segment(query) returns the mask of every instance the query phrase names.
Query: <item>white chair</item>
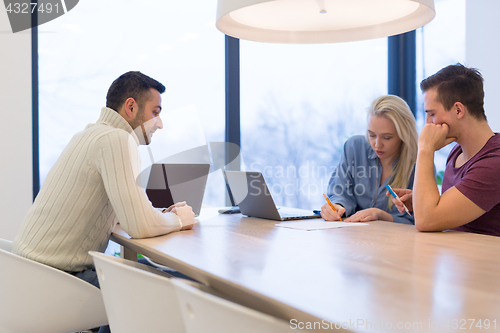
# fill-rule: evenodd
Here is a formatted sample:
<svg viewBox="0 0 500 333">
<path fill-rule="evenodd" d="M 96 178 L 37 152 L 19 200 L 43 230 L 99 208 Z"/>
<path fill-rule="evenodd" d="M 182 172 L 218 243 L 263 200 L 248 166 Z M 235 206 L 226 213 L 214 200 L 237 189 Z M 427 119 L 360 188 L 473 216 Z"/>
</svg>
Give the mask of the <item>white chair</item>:
<svg viewBox="0 0 500 333">
<path fill-rule="evenodd" d="M 12 241 L 7 240 L 3 239 L 0 238 L 0 249 L 4 250 L 8 252 L 11 252 L 12 248 Z"/>
<path fill-rule="evenodd" d="M 205 291 L 201 290 L 178 279 L 171 279 L 176 288 L 187 333 L 230 333 L 234 332 L 243 333 L 272 333 L 292 332 L 297 330 L 292 330 L 289 323 L 268 315 L 216 296 Z"/>
<path fill-rule="evenodd" d="M 154 333 L 158 332 L 179 333 L 185 332 L 184 325 L 174 287 L 170 281 L 170 275 L 148 266 L 135 262 L 91 251 L 90 254 L 93 258 L 103 296 L 111 331 L 121 333 L 134 333 L 141 332 Z"/>
<path fill-rule="evenodd" d="M 0 333 L 67 333 L 107 325 L 107 319 L 101 293 L 99 289 L 84 281 L 60 270 L 42 264 L 11 253 L 7 241 L 0 240 L 0 251 Z"/>
</svg>

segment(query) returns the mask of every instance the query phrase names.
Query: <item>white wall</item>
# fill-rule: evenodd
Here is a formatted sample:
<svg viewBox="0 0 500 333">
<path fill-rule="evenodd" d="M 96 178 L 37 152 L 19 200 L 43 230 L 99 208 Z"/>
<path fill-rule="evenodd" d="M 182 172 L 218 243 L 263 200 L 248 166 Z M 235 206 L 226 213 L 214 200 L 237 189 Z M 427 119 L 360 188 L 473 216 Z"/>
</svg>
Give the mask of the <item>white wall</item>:
<svg viewBox="0 0 500 333">
<path fill-rule="evenodd" d="M 496 99 L 500 91 L 500 61 L 498 60 L 500 53 L 500 38 L 498 34 L 500 31 L 500 20 L 498 16 L 500 12 L 500 0 L 467 0 L 466 5 L 466 61 L 468 66 L 479 69 L 483 76 L 485 81 L 485 109 L 489 124 L 495 132 L 500 132 L 500 111 L 496 103 Z M 456 22 L 458 25 L 462 22 Z"/>
<path fill-rule="evenodd" d="M 5 7 L 1 3 L 0 8 L 0 106 L 1 122 L 0 143 L 0 238 L 13 240 L 24 217 L 32 202 L 32 159 L 31 90 L 31 36 L 30 32 L 12 34 Z"/>
</svg>

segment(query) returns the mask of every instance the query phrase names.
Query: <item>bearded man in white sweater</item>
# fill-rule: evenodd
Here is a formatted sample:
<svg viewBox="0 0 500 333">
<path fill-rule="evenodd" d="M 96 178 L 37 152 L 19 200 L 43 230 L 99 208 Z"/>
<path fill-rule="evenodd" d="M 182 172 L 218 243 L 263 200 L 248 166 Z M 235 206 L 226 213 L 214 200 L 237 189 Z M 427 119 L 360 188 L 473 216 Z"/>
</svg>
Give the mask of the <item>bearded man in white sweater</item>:
<svg viewBox="0 0 500 333">
<path fill-rule="evenodd" d="M 24 220 L 13 245 L 13 253 L 71 273 L 92 283 L 89 279 L 97 281 L 89 251 L 105 251 L 110 235 L 118 220 L 124 230 L 133 238 L 151 237 L 192 228 L 195 216 L 190 207 L 182 203 L 161 211 L 153 207 L 147 197 L 144 189 L 138 186 L 136 181 L 140 171 L 139 144 L 149 144 L 154 132 L 163 127 L 160 116 L 161 108 L 161 95 L 166 89 L 161 83 L 139 72 L 129 72 L 122 75 L 111 84 L 106 99 L 106 107 L 102 108 L 99 120 L 74 136 L 49 173 L 35 201 Z"/>
</svg>

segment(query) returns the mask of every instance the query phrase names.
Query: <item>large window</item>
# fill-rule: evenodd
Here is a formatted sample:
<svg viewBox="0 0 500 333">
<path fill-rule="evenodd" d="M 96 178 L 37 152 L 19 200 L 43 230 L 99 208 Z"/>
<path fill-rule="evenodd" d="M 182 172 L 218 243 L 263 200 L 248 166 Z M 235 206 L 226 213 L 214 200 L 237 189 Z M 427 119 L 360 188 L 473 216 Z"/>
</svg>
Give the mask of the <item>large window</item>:
<svg viewBox="0 0 500 333">
<path fill-rule="evenodd" d="M 339 160 L 345 140 L 353 135 L 366 133 L 366 110 L 374 98 L 387 93 L 387 38 L 366 41 L 336 44 L 310 45 L 283 45 L 241 41 L 241 91 L 242 155 L 246 170 L 262 171 L 278 205 L 310 209 L 320 207 L 324 202 L 322 195 L 326 189 L 330 177 Z"/>
<path fill-rule="evenodd" d="M 450 64 L 461 63 L 465 65 L 465 27 L 465 0 L 435 0 L 436 17 L 427 25 L 422 28 L 417 30 L 417 76 L 418 126 L 420 130 L 425 122 L 425 113 L 423 109 L 423 96 L 420 91 L 419 85 L 421 80 L 435 73 L 442 68 Z M 435 154 L 435 163 L 438 174 L 438 182 L 444 171 L 446 164 L 446 159 L 454 144 L 452 144 L 442 149 Z"/>
<path fill-rule="evenodd" d="M 162 118 L 165 129 L 156 132 L 152 144 L 148 147 L 140 146 L 143 168 L 176 153 L 214 141 L 224 141 L 224 35 L 215 28 L 216 0 L 204 0 L 185 2 L 131 0 L 127 1 L 111 1 L 81 0 L 75 8 L 63 16 L 39 27 L 40 113 L 40 170 L 42 182 L 63 149 L 75 133 L 84 129 L 86 125 L 96 121 L 105 102 L 106 92 L 113 80 L 126 71 L 138 70 L 162 82 L 168 88 L 162 96 L 163 104 Z M 220 205 L 224 204 L 224 187 L 220 171 L 209 176 L 205 200 L 207 204 Z"/>
</svg>

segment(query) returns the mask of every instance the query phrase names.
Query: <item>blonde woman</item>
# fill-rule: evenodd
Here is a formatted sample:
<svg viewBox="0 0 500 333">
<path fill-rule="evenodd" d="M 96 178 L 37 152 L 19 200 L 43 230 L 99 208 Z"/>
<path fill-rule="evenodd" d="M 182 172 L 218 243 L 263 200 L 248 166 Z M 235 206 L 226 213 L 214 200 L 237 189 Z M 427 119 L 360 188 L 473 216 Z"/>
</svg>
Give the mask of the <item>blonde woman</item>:
<svg viewBox="0 0 500 333">
<path fill-rule="evenodd" d="M 351 222 L 362 222 L 376 220 L 382 220 L 408 224 L 414 224 L 413 217 L 404 212 L 400 213 L 393 203 L 386 195 L 386 185 L 390 184 L 394 188 L 412 188 L 414 175 L 414 167 L 417 155 L 417 144 L 418 138 L 415 119 L 407 103 L 399 97 L 392 95 L 385 95 L 374 100 L 368 110 L 368 125 L 366 137 L 360 135 L 349 138 L 344 145 L 344 151 L 339 163 L 330 180 L 327 192 L 328 197 L 335 207 L 336 212 L 326 203 L 321 210 L 321 216 L 328 221 L 336 221 L 345 216 L 344 221 Z"/>
</svg>

